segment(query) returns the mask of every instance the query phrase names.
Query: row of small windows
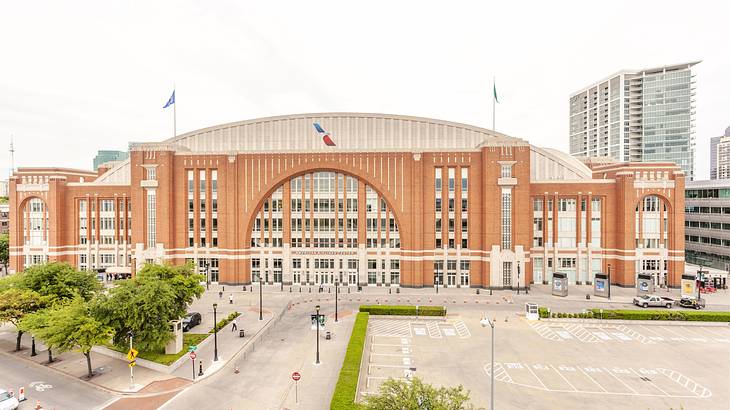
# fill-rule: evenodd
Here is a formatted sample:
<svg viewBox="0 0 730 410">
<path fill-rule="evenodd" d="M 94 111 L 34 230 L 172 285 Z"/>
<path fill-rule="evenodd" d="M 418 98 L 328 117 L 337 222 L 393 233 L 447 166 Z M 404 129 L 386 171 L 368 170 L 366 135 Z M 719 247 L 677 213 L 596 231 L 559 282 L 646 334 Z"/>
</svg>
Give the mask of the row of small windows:
<svg viewBox="0 0 730 410">
<path fill-rule="evenodd" d="M 685 220 L 685 227 L 693 228 L 697 228 L 717 230 L 725 230 L 730 231 L 730 223 L 711 222 L 701 221 L 693 221 Z"/>
<path fill-rule="evenodd" d="M 730 215 L 730 207 L 718 207 L 696 206 L 685 206 L 685 213 L 713 214 L 723 214 Z"/>
<path fill-rule="evenodd" d="M 714 246 L 730 247 L 730 239 L 724 239 L 712 237 L 699 236 L 695 235 L 685 235 L 685 241 L 688 242 L 703 244 L 707 245 Z"/>
</svg>

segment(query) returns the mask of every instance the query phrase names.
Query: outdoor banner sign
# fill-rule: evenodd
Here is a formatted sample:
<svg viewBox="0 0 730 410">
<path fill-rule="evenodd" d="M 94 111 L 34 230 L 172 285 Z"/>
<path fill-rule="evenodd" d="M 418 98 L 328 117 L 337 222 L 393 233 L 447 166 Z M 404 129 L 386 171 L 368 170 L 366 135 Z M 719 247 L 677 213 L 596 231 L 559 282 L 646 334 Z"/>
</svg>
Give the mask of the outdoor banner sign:
<svg viewBox="0 0 730 410">
<path fill-rule="evenodd" d="M 696 279 L 695 275 L 691 274 L 683 274 L 681 281 L 681 296 L 696 297 Z"/>
<path fill-rule="evenodd" d="M 652 276 L 653 275 L 638 273 L 636 282 L 637 292 L 637 297 L 645 294 L 649 294 L 654 292 L 654 282 Z"/>
<path fill-rule="evenodd" d="M 608 275 L 603 273 L 596 273 L 594 281 L 594 295 L 598 297 L 608 297 L 608 289 L 609 285 L 608 280 Z"/>
<path fill-rule="evenodd" d="M 553 272 L 552 289 L 552 295 L 559 296 L 568 296 L 568 279 L 567 274 L 559 272 Z"/>
</svg>

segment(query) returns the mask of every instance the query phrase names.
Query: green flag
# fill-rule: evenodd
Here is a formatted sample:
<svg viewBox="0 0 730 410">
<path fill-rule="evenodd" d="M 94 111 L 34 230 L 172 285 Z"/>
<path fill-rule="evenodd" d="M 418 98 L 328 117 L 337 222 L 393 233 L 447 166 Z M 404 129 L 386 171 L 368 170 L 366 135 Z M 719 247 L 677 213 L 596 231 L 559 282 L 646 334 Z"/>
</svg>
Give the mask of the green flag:
<svg viewBox="0 0 730 410">
<path fill-rule="evenodd" d="M 494 99 L 498 104 L 499 102 L 496 89 L 496 81 L 494 84 L 493 93 Z"/>
</svg>

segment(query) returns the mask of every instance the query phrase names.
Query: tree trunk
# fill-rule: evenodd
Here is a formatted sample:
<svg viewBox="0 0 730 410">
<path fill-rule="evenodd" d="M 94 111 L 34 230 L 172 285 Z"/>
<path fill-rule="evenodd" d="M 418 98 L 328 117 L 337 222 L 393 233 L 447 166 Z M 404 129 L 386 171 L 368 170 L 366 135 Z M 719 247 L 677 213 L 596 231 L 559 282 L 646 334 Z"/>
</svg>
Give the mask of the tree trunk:
<svg viewBox="0 0 730 410">
<path fill-rule="evenodd" d="M 52 350 L 49 346 L 48 348 L 48 362 L 49 364 L 53 362 Z"/>
<path fill-rule="evenodd" d="M 18 331 L 16 341 L 16 347 L 15 351 L 17 351 L 21 350 L 21 342 L 22 336 L 24 332 L 22 331 Z"/>
<path fill-rule="evenodd" d="M 86 357 L 87 361 L 88 377 L 89 379 L 92 378 L 93 374 L 91 365 L 90 352 L 91 351 L 83 353 Z"/>
</svg>

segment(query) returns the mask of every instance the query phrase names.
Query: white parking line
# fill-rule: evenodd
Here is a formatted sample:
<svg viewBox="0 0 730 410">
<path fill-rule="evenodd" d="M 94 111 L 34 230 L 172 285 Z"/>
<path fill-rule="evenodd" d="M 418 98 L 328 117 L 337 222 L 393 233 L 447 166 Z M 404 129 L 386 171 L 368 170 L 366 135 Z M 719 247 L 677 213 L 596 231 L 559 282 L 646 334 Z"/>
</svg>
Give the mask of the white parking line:
<svg viewBox="0 0 730 410">
<path fill-rule="evenodd" d="M 635 390 L 623 381 L 618 378 L 613 372 L 605 368 L 603 369 L 608 373 L 614 378 L 630 390 L 634 393 L 637 393 L 636 390 Z"/>
<path fill-rule="evenodd" d="M 553 366 L 551 364 L 550 366 L 557 374 L 561 376 L 561 377 L 573 390 L 577 392 L 578 390 L 573 384 L 569 382 L 567 378 Z"/>
<path fill-rule="evenodd" d="M 647 377 L 639 375 L 634 369 L 630 369 L 631 371 L 641 379 L 647 382 L 653 386 L 662 393 L 667 396 L 671 396 L 663 390 L 661 389 Z"/>
<path fill-rule="evenodd" d="M 586 376 L 595 384 L 599 387 L 602 391 L 607 393 L 607 392 L 600 383 L 599 383 L 592 377 L 585 372 L 580 366 L 575 366 Z"/>
</svg>

